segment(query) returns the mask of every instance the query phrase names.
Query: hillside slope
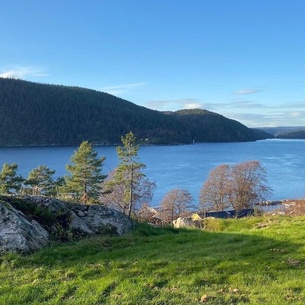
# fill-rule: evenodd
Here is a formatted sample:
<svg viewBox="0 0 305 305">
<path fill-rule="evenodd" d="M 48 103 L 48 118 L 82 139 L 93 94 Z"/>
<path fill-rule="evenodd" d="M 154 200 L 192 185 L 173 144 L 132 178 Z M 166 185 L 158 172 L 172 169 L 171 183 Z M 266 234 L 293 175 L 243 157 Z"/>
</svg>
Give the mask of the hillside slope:
<svg viewBox="0 0 305 305">
<path fill-rule="evenodd" d="M 123 304 L 127 305 L 144 304 L 148 305 L 165 304 L 169 305 L 178 304 L 196 305 L 203 304 L 213 305 L 217 304 L 278 305 L 305 305 L 304 258 L 305 238 L 304 217 L 265 216 L 226 220 L 216 219 L 206 219 L 205 230 L 185 229 L 176 230 L 169 227 L 155 227 L 140 223 L 132 233 L 121 237 L 99 236 L 49 247 L 30 255 L 4 254 L 0 255 L 1 263 L 0 281 L 1 285 L 0 304 L 13 305 L 19 304 L 66 305 L 88 305 L 101 304 L 114 305 Z"/>
<path fill-rule="evenodd" d="M 0 78 L 0 146 L 19 145 L 77 145 L 85 139 L 97 144 L 115 144 L 120 143 L 120 137 L 128 132 L 133 131 L 137 138 L 148 144 L 172 144 L 210 141 L 252 141 L 265 137 L 257 134 L 238 122 L 226 118 L 218 114 L 203 110 L 183 111 L 172 113 L 164 113 L 145 108 L 103 92 L 76 87 L 42 84 L 20 80 Z"/>
<path fill-rule="evenodd" d="M 278 135 L 277 134 L 277 138 L 288 139 L 305 139 L 305 129 L 302 130 L 292 131 L 291 132 L 281 133 Z"/>
<path fill-rule="evenodd" d="M 303 126 L 279 126 L 277 127 L 258 127 L 257 130 L 260 130 L 266 133 L 268 133 L 276 137 L 281 137 L 281 135 L 302 130 L 305 130 L 305 127 Z"/>
<path fill-rule="evenodd" d="M 230 119 L 226 118 L 223 116 L 206 110 L 198 109 L 191 109 L 189 110 L 181 110 L 174 112 L 167 112 L 169 115 L 174 117 L 182 124 L 188 125 L 190 130 L 189 137 L 192 137 L 194 141 L 199 142 L 205 141 L 212 142 L 229 142 L 233 139 L 237 139 L 237 141 L 245 141 L 270 138 L 272 135 L 253 129 L 250 129 L 244 125 L 237 121 Z"/>
</svg>

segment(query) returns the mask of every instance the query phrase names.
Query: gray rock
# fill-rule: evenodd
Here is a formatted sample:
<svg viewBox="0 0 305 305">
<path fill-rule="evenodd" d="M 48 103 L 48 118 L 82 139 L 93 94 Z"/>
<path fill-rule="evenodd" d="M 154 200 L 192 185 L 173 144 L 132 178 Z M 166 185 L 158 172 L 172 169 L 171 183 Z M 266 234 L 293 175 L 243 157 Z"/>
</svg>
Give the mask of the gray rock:
<svg viewBox="0 0 305 305">
<path fill-rule="evenodd" d="M 112 232 L 118 234 L 128 233 L 133 228 L 133 223 L 131 219 L 123 213 L 104 206 L 95 204 L 89 205 L 61 201 L 57 199 L 41 196 L 30 196 L 22 198 L 34 202 L 42 208 L 46 208 L 55 214 L 69 214 L 69 222 L 68 227 L 81 233 L 88 234 L 98 234 Z"/>
<path fill-rule="evenodd" d="M 73 211 L 71 211 L 69 227 L 69 229 L 73 231 L 74 232 L 78 232 L 83 235 L 91 235 L 95 233 L 89 228 L 84 220 L 76 215 Z"/>
<path fill-rule="evenodd" d="M 24 214 L 14 208 L 9 204 L 5 202 L 0 202 L 0 252 L 5 252 L 9 251 L 18 252 L 30 252 L 35 251 L 48 244 L 49 240 L 49 234 L 37 221 L 33 220 L 28 220 Z"/>
<path fill-rule="evenodd" d="M 24 197 L 20 197 L 24 200 L 30 201 L 36 203 L 39 207 L 47 209 L 53 213 L 55 214 L 67 212 L 69 209 L 69 208 L 66 203 L 55 198 L 48 197 L 42 196 L 22 196 Z"/>
<path fill-rule="evenodd" d="M 81 211 L 77 211 L 76 215 L 77 213 L 77 216 L 82 217 L 84 217 L 86 215 L 85 212 Z"/>
<path fill-rule="evenodd" d="M 181 228 L 194 227 L 196 226 L 194 222 L 193 222 L 191 218 L 184 218 L 181 217 L 177 218 L 177 219 L 173 221 L 173 224 L 174 228 Z"/>
<path fill-rule="evenodd" d="M 133 221 L 123 213 L 100 205 L 91 205 L 77 204 L 65 202 L 52 198 L 40 196 L 26 196 L 18 199 L 24 200 L 24 205 L 31 207 L 32 203 L 40 207 L 40 210 L 45 210 L 52 213 L 44 221 L 41 217 L 45 213 L 37 214 L 35 218 L 39 221 L 31 219 L 31 213 L 27 213 L 27 209 L 22 209 L 26 215 L 12 207 L 8 202 L 0 201 L 0 252 L 9 251 L 29 252 L 37 250 L 48 244 L 49 236 L 53 236 L 56 240 L 69 240 L 71 236 L 79 237 L 87 235 L 111 233 L 120 235 L 131 231 L 133 227 Z"/>
<path fill-rule="evenodd" d="M 123 213 L 106 207 L 101 205 L 90 205 L 88 209 L 88 213 L 83 219 L 91 230 L 95 233 L 112 232 L 120 235 L 132 231 L 133 223 L 131 219 Z"/>
</svg>

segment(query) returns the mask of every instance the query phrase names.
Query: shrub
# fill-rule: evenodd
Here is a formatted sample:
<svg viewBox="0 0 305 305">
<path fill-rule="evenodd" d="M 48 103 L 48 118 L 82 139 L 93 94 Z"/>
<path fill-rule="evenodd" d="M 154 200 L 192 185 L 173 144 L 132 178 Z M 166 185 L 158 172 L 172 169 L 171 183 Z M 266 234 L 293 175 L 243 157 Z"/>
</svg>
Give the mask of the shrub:
<svg viewBox="0 0 305 305">
<path fill-rule="evenodd" d="M 296 200 L 287 203 L 288 207 L 285 210 L 285 214 L 288 215 L 298 216 L 305 215 L 305 200 Z"/>
<path fill-rule="evenodd" d="M 225 228 L 224 220 L 222 219 L 210 217 L 208 217 L 203 220 L 203 228 L 204 230 L 213 232 L 218 231 L 223 231 Z"/>
</svg>

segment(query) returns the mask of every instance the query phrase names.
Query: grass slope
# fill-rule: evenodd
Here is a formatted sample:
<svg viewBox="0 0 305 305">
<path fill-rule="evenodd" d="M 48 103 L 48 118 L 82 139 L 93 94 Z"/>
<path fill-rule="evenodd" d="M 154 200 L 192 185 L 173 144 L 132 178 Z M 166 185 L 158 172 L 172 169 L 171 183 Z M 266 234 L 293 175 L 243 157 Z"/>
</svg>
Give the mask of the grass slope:
<svg viewBox="0 0 305 305">
<path fill-rule="evenodd" d="M 305 252 L 305 243 L 304 218 L 295 218 L 279 217 L 273 218 L 257 217 L 238 220 L 211 220 L 208 225 L 210 231 L 190 230 L 176 230 L 169 228 L 157 228 L 141 225 L 132 234 L 121 237 L 96 237 L 62 245 L 56 245 L 33 254 L 26 256 L 7 254 L 0 256 L 0 304 L 12 305 L 27 304 L 157 304 L 253 304 L 305 304 L 304 266 Z"/>
</svg>

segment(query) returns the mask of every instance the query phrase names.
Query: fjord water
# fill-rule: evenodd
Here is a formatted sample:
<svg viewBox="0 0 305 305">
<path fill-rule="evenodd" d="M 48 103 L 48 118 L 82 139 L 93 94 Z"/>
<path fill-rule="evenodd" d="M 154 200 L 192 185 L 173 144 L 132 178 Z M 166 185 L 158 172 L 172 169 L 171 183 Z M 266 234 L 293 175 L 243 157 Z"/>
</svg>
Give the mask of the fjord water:
<svg viewBox="0 0 305 305">
<path fill-rule="evenodd" d="M 207 178 L 210 170 L 221 164 L 233 164 L 258 159 L 267 171 L 269 186 L 274 190 L 269 199 L 274 200 L 304 198 L 305 194 L 305 140 L 284 140 L 274 139 L 254 142 L 232 143 L 203 143 L 190 145 L 168 146 L 141 146 L 139 153 L 140 161 L 146 164 L 146 175 L 151 181 L 155 181 L 157 187 L 154 194 L 152 205 L 158 205 L 166 192 L 177 187 L 189 190 L 194 199 L 194 205 L 198 204 L 198 197 L 203 183 Z M 46 165 L 52 169 L 56 170 L 56 178 L 67 174 L 65 167 L 77 147 L 7 147 L 0 149 L 0 167 L 4 163 L 19 163 L 18 173 L 26 177 L 31 170 L 40 165 Z M 95 146 L 100 156 L 106 156 L 104 171 L 105 175 L 115 168 L 118 163 L 115 146 Z"/>
</svg>

